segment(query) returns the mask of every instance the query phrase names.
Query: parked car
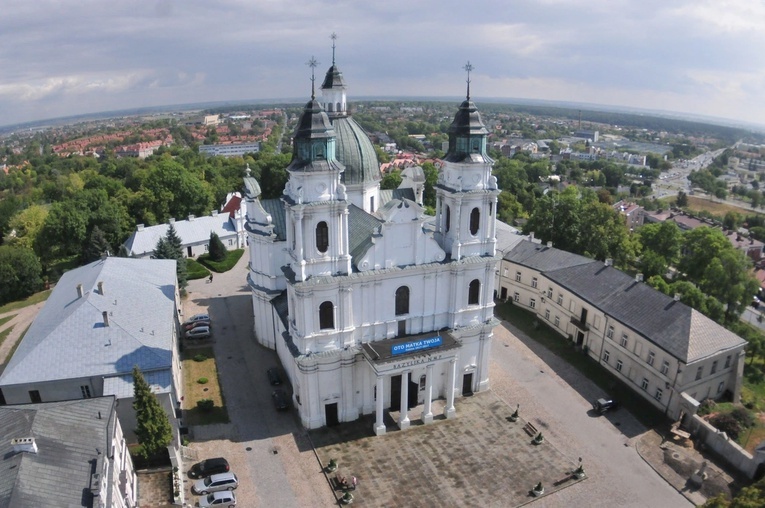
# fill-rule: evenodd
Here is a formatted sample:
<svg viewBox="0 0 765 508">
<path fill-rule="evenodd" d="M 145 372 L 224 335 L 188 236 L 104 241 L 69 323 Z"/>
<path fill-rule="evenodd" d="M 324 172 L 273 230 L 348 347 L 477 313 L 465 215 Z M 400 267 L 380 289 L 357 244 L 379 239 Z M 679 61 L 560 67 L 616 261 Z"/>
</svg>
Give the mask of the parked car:
<svg viewBox="0 0 765 508">
<path fill-rule="evenodd" d="M 215 458 L 207 459 L 193 465 L 189 471 L 189 476 L 193 478 L 202 478 L 221 473 L 229 472 L 230 470 L 229 464 L 225 458 L 219 457 Z"/>
<path fill-rule="evenodd" d="M 272 391 L 272 398 L 274 405 L 277 410 L 287 410 L 290 406 L 288 397 L 285 391 L 280 389 Z"/>
<path fill-rule="evenodd" d="M 593 408 L 597 413 L 602 414 L 615 409 L 619 406 L 616 400 L 610 399 L 600 398 L 593 402 Z"/>
<path fill-rule="evenodd" d="M 208 507 L 232 507 L 236 506 L 236 498 L 233 492 L 227 491 L 220 491 L 209 494 L 198 501 L 197 506 L 205 508 Z"/>
<path fill-rule="evenodd" d="M 229 471 L 224 473 L 214 474 L 208 477 L 195 481 L 192 487 L 192 491 L 196 494 L 206 495 L 212 492 L 227 490 L 235 490 L 238 486 L 238 478 L 234 473 Z"/>
<path fill-rule="evenodd" d="M 281 377 L 279 373 L 278 368 L 272 367 L 267 370 L 267 374 L 270 384 L 276 386 L 282 383 Z"/>
<path fill-rule="evenodd" d="M 193 328 L 187 331 L 185 335 L 187 339 L 205 339 L 210 338 L 211 332 L 209 326 L 201 326 L 199 327 Z"/>
<path fill-rule="evenodd" d="M 185 322 L 184 321 L 184 325 L 195 322 L 196 321 L 209 321 L 211 320 L 209 315 L 207 314 L 197 314 L 195 315 L 194 315 Z"/>
<path fill-rule="evenodd" d="M 201 326 L 211 326 L 211 322 L 207 320 L 199 320 L 197 321 L 196 321 L 184 324 L 183 327 L 184 331 L 187 331 L 194 328 Z"/>
</svg>

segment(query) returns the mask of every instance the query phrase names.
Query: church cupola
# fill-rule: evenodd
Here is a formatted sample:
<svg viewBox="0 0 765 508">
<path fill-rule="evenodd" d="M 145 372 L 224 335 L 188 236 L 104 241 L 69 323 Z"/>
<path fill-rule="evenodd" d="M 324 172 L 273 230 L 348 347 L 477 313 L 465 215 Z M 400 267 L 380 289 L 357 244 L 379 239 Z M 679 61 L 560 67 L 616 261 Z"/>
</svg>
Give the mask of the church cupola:
<svg viewBox="0 0 765 508">
<path fill-rule="evenodd" d="M 471 159 L 475 160 L 479 157 L 487 160 L 486 145 L 488 132 L 475 105 L 470 99 L 470 73 L 473 69 L 472 65 L 468 62 L 464 69 L 468 72 L 466 100 L 460 106 L 448 130 L 449 148 L 444 160 L 452 162 L 460 162 Z"/>
<path fill-rule="evenodd" d="M 331 36 L 332 42 L 332 66 L 328 69 L 321 87 L 324 107 L 329 116 L 333 118 L 347 115 L 346 92 L 346 87 L 342 73 L 336 65 L 335 60 L 335 52 L 336 48 L 335 41 L 338 37 L 334 32 Z"/>
</svg>

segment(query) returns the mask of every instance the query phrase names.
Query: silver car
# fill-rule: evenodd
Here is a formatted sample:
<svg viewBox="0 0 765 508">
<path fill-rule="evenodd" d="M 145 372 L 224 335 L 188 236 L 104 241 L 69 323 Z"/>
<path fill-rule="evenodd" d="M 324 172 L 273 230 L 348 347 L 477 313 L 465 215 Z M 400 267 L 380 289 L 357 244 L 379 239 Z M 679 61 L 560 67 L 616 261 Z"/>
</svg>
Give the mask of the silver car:
<svg viewBox="0 0 765 508">
<path fill-rule="evenodd" d="M 238 478 L 234 473 L 230 472 L 215 474 L 203 479 L 197 480 L 192 487 L 192 491 L 196 494 L 206 495 L 208 493 L 227 490 L 235 490 L 238 486 Z"/>
<path fill-rule="evenodd" d="M 233 492 L 225 491 L 218 491 L 220 492 L 215 492 L 203 497 L 198 501 L 197 506 L 204 508 L 213 507 L 226 507 L 231 508 L 236 506 L 236 498 Z"/>
<path fill-rule="evenodd" d="M 200 326 L 186 331 L 185 335 L 187 339 L 206 339 L 210 338 L 211 334 L 210 327 L 208 326 Z"/>
</svg>

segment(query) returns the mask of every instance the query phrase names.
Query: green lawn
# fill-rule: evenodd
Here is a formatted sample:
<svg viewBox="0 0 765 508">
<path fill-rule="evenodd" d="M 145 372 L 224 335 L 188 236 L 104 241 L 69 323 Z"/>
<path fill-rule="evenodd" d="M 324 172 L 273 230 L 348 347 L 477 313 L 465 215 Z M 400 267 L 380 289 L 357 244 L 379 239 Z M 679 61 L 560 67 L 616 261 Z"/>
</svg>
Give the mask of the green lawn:
<svg viewBox="0 0 765 508">
<path fill-rule="evenodd" d="M 216 262 L 209 259 L 209 254 L 204 254 L 198 257 L 198 262 L 214 272 L 221 273 L 225 272 L 233 268 L 242 256 L 244 252 L 244 248 L 235 250 L 228 251 L 226 258 L 222 261 Z"/>
<path fill-rule="evenodd" d="M 186 258 L 187 268 L 187 274 L 188 280 L 193 280 L 200 279 L 208 277 L 210 273 L 208 269 L 197 261 L 196 259 Z"/>
<path fill-rule="evenodd" d="M 0 307 L 0 313 L 5 313 L 11 311 L 20 309 L 46 300 L 50 296 L 51 290 L 46 290 L 35 294 L 23 300 L 8 303 Z"/>
<path fill-rule="evenodd" d="M 518 328 L 535 341 L 571 365 L 617 400 L 645 425 L 651 427 L 655 426 L 665 421 L 665 416 L 649 402 L 636 395 L 633 389 L 615 377 L 604 368 L 582 351 L 574 346 L 573 342 L 569 340 L 552 329 L 535 315 L 511 303 L 497 303 L 494 311 L 498 317 L 509 322 Z"/>
</svg>

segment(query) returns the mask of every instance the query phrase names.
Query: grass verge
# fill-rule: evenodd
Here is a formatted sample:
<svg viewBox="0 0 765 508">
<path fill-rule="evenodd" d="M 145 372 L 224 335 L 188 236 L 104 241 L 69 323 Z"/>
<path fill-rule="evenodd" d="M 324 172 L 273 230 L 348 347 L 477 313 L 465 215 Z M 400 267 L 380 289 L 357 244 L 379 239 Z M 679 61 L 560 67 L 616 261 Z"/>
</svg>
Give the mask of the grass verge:
<svg viewBox="0 0 765 508">
<path fill-rule="evenodd" d="M 187 267 L 187 276 L 188 280 L 193 280 L 205 278 L 210 274 L 209 270 L 195 259 L 188 258 L 186 259 Z"/>
<path fill-rule="evenodd" d="M 244 252 L 244 249 L 235 249 L 227 252 L 226 258 L 222 261 L 218 262 L 209 259 L 209 254 L 204 254 L 198 257 L 198 262 L 213 271 L 219 273 L 225 272 L 233 268 L 242 256 Z"/>
<path fill-rule="evenodd" d="M 522 331 L 529 337 L 569 364 L 573 366 L 582 374 L 604 390 L 646 426 L 653 427 L 666 421 L 665 415 L 649 402 L 643 399 L 629 386 L 614 376 L 590 357 L 574 346 L 573 342 L 566 339 L 533 314 L 511 303 L 499 303 L 495 308 L 496 315 L 509 322 Z"/>
<path fill-rule="evenodd" d="M 13 314 L 0 319 L 0 327 L 12 319 L 17 315 L 15 314 Z"/>
<path fill-rule="evenodd" d="M 218 423 L 228 423 L 229 419 L 219 382 L 218 373 L 212 347 L 205 348 L 184 348 L 182 355 L 182 362 L 184 389 L 183 409 L 187 412 L 186 420 L 189 425 L 202 425 Z M 208 410 L 202 410 L 197 406 L 197 402 L 205 399 L 213 401 L 213 407 Z M 196 382 L 201 378 L 207 378 L 208 382 L 204 384 Z"/>
<path fill-rule="evenodd" d="M 35 294 L 23 300 L 8 303 L 0 307 L 0 313 L 4 313 L 12 311 L 21 309 L 28 306 L 44 301 L 50 296 L 51 290 L 46 290 Z"/>
</svg>

